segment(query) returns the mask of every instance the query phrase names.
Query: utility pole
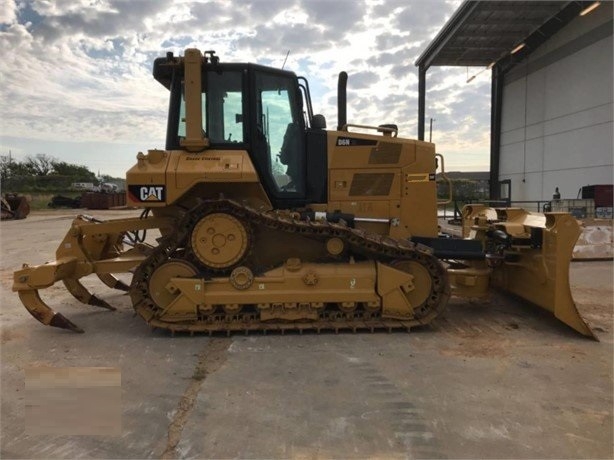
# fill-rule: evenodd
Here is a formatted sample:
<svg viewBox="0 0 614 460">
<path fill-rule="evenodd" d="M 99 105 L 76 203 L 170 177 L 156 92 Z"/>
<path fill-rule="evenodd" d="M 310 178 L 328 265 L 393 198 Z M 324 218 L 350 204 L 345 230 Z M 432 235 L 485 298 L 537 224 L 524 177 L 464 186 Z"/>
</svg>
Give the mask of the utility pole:
<svg viewBox="0 0 614 460">
<path fill-rule="evenodd" d="M 429 142 L 432 142 L 432 135 L 433 123 L 434 119 L 432 118 L 430 118 L 430 129 L 429 138 Z"/>
</svg>

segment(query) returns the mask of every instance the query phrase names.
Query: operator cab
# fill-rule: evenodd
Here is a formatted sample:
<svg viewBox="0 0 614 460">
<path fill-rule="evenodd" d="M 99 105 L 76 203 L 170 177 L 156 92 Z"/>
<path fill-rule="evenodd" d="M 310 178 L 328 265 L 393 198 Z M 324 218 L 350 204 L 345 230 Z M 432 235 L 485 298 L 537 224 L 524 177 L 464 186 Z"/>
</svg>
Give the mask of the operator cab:
<svg viewBox="0 0 614 460">
<path fill-rule="evenodd" d="M 297 77 L 293 72 L 252 64 L 220 63 L 218 57 L 207 51 L 203 60 L 201 77 L 202 81 L 201 101 L 203 134 L 208 140 L 210 149 L 244 150 L 248 152 L 270 200 L 276 208 L 293 207 L 327 200 L 325 191 L 327 172 L 326 149 L 326 135 L 324 117 L 312 115 L 310 95 L 306 80 Z M 184 83 L 184 66 L 175 64 L 171 53 L 165 58 L 158 58 L 154 64 L 154 77 L 170 90 L 170 98 L 166 146 L 167 150 L 182 150 L 181 141 L 186 135 L 186 107 Z"/>
</svg>

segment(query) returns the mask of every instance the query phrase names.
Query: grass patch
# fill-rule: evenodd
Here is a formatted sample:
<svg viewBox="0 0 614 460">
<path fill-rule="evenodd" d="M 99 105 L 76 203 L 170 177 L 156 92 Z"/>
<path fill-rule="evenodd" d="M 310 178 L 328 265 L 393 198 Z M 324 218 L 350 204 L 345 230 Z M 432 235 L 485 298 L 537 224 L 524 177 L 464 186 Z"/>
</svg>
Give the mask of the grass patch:
<svg viewBox="0 0 614 460">
<path fill-rule="evenodd" d="M 30 206 L 31 210 L 40 210 L 53 209 L 48 207 L 48 204 L 51 200 L 53 196 L 58 195 L 62 195 L 67 197 L 74 198 L 82 195 L 78 192 L 72 191 L 61 191 L 63 192 L 29 193 L 23 193 L 28 199 Z"/>
</svg>

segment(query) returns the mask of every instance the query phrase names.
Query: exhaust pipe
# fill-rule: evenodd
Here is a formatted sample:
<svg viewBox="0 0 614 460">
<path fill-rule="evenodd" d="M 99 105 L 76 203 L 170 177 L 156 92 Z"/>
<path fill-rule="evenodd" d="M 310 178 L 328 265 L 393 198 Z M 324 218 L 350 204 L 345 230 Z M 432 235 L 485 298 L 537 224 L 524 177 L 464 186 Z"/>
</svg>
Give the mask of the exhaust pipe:
<svg viewBox="0 0 614 460">
<path fill-rule="evenodd" d="M 338 104 L 338 125 L 337 130 L 341 131 L 347 123 L 347 94 L 346 89 L 347 85 L 348 75 L 345 71 L 341 71 L 339 75 L 338 82 L 338 96 L 337 100 Z"/>
</svg>

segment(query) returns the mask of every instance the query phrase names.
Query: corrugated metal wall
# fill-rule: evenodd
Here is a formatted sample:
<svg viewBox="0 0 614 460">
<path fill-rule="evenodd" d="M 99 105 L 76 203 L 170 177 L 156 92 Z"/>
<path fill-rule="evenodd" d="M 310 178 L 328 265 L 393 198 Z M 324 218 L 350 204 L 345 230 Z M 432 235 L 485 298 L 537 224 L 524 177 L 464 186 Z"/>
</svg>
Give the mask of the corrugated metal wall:
<svg viewBox="0 0 614 460">
<path fill-rule="evenodd" d="M 581 186 L 591 184 L 611 184 L 613 180 L 613 131 L 613 70 L 612 3 L 604 1 L 599 9 L 584 17 L 578 17 L 532 54 L 526 63 L 519 65 L 506 75 L 503 97 L 501 139 L 500 180 L 511 179 L 513 200 L 539 200 L 550 199 L 558 186 L 562 198 L 575 198 Z"/>
</svg>

